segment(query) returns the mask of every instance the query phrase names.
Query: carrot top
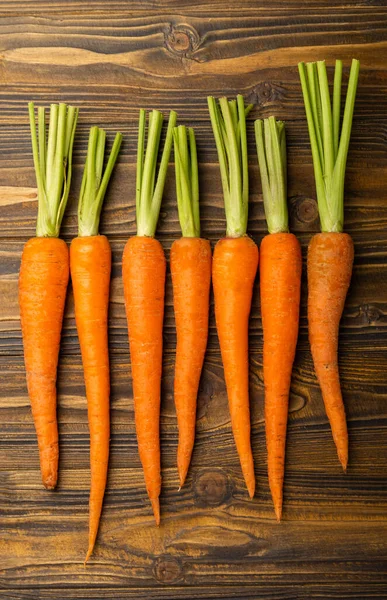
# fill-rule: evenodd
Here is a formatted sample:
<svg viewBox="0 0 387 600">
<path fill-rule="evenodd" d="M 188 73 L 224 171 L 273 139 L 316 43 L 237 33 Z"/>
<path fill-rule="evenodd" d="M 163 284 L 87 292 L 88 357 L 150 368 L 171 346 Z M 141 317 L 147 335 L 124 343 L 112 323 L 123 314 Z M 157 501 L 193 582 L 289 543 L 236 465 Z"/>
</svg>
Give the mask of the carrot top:
<svg viewBox="0 0 387 600">
<path fill-rule="evenodd" d="M 176 181 L 176 189 L 179 218 L 183 237 L 200 237 L 199 193 L 198 167 L 196 145 L 194 130 L 182 125 L 173 129 L 175 161 Z"/>
<path fill-rule="evenodd" d="M 285 124 L 281 121 L 276 121 L 275 117 L 271 116 L 263 121 L 259 119 L 255 121 L 255 135 L 262 186 L 265 214 L 268 227 L 269 233 L 275 233 L 288 232 L 287 186 L 286 163 L 286 147 Z"/>
<path fill-rule="evenodd" d="M 167 132 L 158 173 L 156 179 L 157 158 L 159 149 L 163 118 L 162 113 L 156 110 L 151 111 L 149 115 L 148 137 L 145 150 L 146 118 L 146 110 L 140 109 L 137 159 L 136 186 L 136 207 L 137 235 L 142 236 L 154 237 L 156 230 L 169 160 L 173 138 L 173 129 L 176 123 L 177 115 L 175 111 L 170 112 Z"/>
<path fill-rule="evenodd" d="M 227 237 L 240 237 L 246 234 L 248 215 L 248 158 L 247 151 L 246 118 L 253 105 L 245 106 L 243 95 L 238 95 L 236 100 L 229 101 L 225 98 L 220 98 L 218 105 L 213 97 L 208 97 L 208 104 L 212 126 L 216 144 L 221 174 L 227 225 Z"/>
<path fill-rule="evenodd" d="M 344 184 L 346 163 L 350 138 L 356 93 L 360 64 L 358 60 L 353 59 L 351 67 L 347 91 L 344 113 L 340 130 L 341 87 L 342 77 L 342 61 L 336 60 L 333 90 L 333 102 L 331 102 L 325 61 L 321 61 L 298 65 L 308 125 L 313 161 L 321 228 L 323 232 L 339 232 L 343 231 L 344 211 Z"/>
<path fill-rule="evenodd" d="M 87 155 L 81 187 L 78 209 L 78 234 L 80 237 L 98 235 L 100 216 L 103 202 L 107 187 L 116 161 L 118 156 L 122 140 L 122 134 L 117 132 L 109 158 L 104 172 L 103 167 L 105 151 L 106 131 L 95 126 L 90 129 Z"/>
<path fill-rule="evenodd" d="M 45 111 L 44 107 L 38 107 L 38 134 L 36 130 L 36 124 L 34 102 L 28 104 L 34 165 L 38 190 L 38 215 L 36 233 L 37 237 L 58 237 L 60 228 L 67 202 L 71 183 L 72 165 L 72 151 L 79 109 L 63 104 L 51 104 L 48 136 L 46 136 Z"/>
</svg>

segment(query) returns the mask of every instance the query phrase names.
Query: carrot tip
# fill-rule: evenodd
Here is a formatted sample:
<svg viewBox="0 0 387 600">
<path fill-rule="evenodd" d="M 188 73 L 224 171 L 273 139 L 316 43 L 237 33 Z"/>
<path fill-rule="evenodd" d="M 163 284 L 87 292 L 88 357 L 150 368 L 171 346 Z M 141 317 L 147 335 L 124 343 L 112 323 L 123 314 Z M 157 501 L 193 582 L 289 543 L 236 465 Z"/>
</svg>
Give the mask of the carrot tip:
<svg viewBox="0 0 387 600">
<path fill-rule="evenodd" d="M 93 551 L 93 547 L 90 547 L 90 545 L 86 556 L 86 557 L 84 561 L 84 567 L 86 568 L 87 563 Z"/>
<path fill-rule="evenodd" d="M 281 506 L 277 506 L 276 508 L 275 506 L 275 512 L 276 518 L 278 523 L 281 522 L 282 514 L 282 508 Z"/>
<path fill-rule="evenodd" d="M 160 522 L 160 510 L 159 499 L 158 497 L 156 498 L 152 498 L 150 499 L 154 515 L 155 521 L 157 526 L 159 526 Z"/>
<path fill-rule="evenodd" d="M 55 490 L 56 486 L 54 483 L 54 485 L 46 483 L 43 483 L 44 486 L 46 490 L 52 491 Z"/>
<path fill-rule="evenodd" d="M 42 479 L 43 484 L 46 490 L 53 490 L 56 488 L 57 482 L 57 473 L 53 472 L 50 473 L 45 475 Z"/>
<path fill-rule="evenodd" d="M 185 469 L 181 467 L 180 466 L 178 470 L 179 478 L 179 489 L 181 489 L 185 483 L 186 475 L 187 477 L 188 465 Z"/>
<path fill-rule="evenodd" d="M 345 473 L 347 472 L 347 468 L 348 460 L 347 456 L 342 457 L 340 456 L 339 455 L 339 460 L 341 465 L 344 472 Z"/>
<path fill-rule="evenodd" d="M 247 488 L 250 499 L 253 499 L 255 494 L 255 484 L 253 483 L 254 484 L 247 485 Z"/>
</svg>

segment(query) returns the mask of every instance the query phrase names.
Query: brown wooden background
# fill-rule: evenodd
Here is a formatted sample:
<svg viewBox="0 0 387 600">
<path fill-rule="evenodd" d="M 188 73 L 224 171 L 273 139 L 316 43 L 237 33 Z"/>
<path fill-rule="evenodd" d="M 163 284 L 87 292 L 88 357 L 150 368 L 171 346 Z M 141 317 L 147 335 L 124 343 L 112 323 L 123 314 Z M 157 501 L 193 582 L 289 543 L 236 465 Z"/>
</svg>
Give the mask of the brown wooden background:
<svg viewBox="0 0 387 600">
<path fill-rule="evenodd" d="M 88 1 L 9 0 L 0 2 L 0 593 L 2 599 L 172 599 L 387 598 L 387 6 L 383 0 L 333 1 L 274 0 L 254 2 L 250 0 Z M 276 524 L 267 483 L 263 417 L 262 340 L 258 288 L 253 303 L 251 323 L 251 385 L 252 435 L 257 477 L 257 496 L 248 501 L 231 433 L 218 343 L 212 315 L 209 342 L 199 399 L 197 443 L 187 484 L 179 494 L 175 463 L 177 435 L 172 390 L 175 337 L 170 282 L 168 278 L 161 433 L 163 469 L 162 526 L 155 529 L 145 491 L 135 439 L 129 358 L 121 279 L 121 257 L 125 240 L 134 230 L 135 155 L 138 108 L 177 109 L 181 121 L 196 128 L 199 152 L 203 234 L 214 242 L 223 234 L 225 225 L 217 160 L 206 104 L 206 94 L 242 94 L 257 105 L 249 119 L 251 191 L 250 232 L 258 243 L 266 232 L 252 129 L 252 119 L 273 114 L 287 121 L 291 225 L 304 247 L 318 226 L 311 158 L 297 69 L 298 60 L 343 58 L 347 67 L 353 55 L 362 61 L 346 184 L 346 230 L 354 237 L 356 252 L 353 279 L 341 327 L 340 364 L 350 435 L 350 464 L 346 477 L 339 466 L 314 374 L 307 338 L 305 277 L 299 341 L 291 395 L 283 523 Z M 26 390 L 17 300 L 17 280 L 22 246 L 34 232 L 37 208 L 27 112 L 29 99 L 41 105 L 60 100 L 78 105 L 81 111 L 75 147 L 75 179 L 62 233 L 68 242 L 76 233 L 76 202 L 90 125 L 96 124 L 124 134 L 123 148 L 107 199 L 101 229 L 111 240 L 114 258 L 110 329 L 112 388 L 111 407 L 112 423 L 110 472 L 98 543 L 87 569 L 82 566 L 87 543 L 89 470 L 89 443 L 83 380 L 70 289 L 64 325 L 59 377 L 60 479 L 56 493 L 45 492 L 40 482 L 37 447 Z M 179 233 L 172 166 L 170 170 L 158 233 L 167 252 Z"/>
</svg>

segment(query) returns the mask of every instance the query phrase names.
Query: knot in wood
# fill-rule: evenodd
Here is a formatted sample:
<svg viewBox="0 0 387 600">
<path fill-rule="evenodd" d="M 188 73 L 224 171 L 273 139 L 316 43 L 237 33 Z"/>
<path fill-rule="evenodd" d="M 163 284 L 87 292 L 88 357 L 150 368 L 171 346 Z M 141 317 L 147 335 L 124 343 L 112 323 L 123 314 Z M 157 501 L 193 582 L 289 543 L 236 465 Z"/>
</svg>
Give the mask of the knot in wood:
<svg viewBox="0 0 387 600">
<path fill-rule="evenodd" d="M 305 197 L 297 196 L 290 199 L 290 213 L 291 219 L 295 225 L 299 224 L 308 225 L 314 225 L 318 219 L 318 207 L 315 199 Z"/>
<path fill-rule="evenodd" d="M 201 470 L 195 478 L 194 483 L 194 497 L 196 505 L 202 507 L 217 507 L 227 502 L 231 499 L 232 491 L 232 485 L 228 476 L 221 470 L 209 470 Z"/>
<path fill-rule="evenodd" d="M 381 313 L 378 308 L 370 304 L 360 305 L 359 312 L 361 317 L 363 321 L 364 321 L 369 325 L 375 324 L 379 321 L 381 317 Z"/>
<path fill-rule="evenodd" d="M 154 576 L 157 581 L 161 583 L 168 584 L 174 583 L 178 581 L 183 576 L 183 572 L 182 567 L 179 561 L 173 557 L 169 556 L 160 556 L 155 560 L 154 569 Z"/>
<path fill-rule="evenodd" d="M 172 25 L 165 39 L 166 45 L 169 51 L 180 56 L 188 57 L 199 46 L 200 38 L 198 32 L 193 27 L 186 25 L 180 25 L 176 26 Z"/>
<path fill-rule="evenodd" d="M 255 86 L 251 92 L 247 97 L 248 102 L 262 106 L 270 104 L 281 101 L 285 94 L 284 89 L 281 87 L 273 84 L 269 82 L 261 82 Z"/>
</svg>

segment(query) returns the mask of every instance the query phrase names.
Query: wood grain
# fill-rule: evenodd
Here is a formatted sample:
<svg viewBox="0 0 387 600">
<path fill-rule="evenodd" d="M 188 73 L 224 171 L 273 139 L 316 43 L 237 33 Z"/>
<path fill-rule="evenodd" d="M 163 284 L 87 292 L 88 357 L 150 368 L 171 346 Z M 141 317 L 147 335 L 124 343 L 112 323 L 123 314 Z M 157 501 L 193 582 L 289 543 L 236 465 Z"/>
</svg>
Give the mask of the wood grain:
<svg viewBox="0 0 387 600">
<path fill-rule="evenodd" d="M 332 1 L 273 0 L 269 2 L 202 0 L 100 1 L 9 0 L 0 2 L 0 340 L 0 597 L 9 600 L 114 599 L 252 599 L 286 600 L 387 598 L 387 69 L 387 8 L 383 0 Z M 355 268 L 341 326 L 339 361 L 350 434 L 350 463 L 347 476 L 340 471 L 313 368 L 307 336 L 305 272 L 303 282 L 300 333 L 291 391 L 283 523 L 275 523 L 267 480 L 263 414 L 262 333 L 257 282 L 250 321 L 252 436 L 258 491 L 253 501 L 248 501 L 232 437 L 212 304 L 209 343 L 198 399 L 197 441 L 186 487 L 179 493 L 176 469 L 177 431 L 172 389 L 176 340 L 169 273 L 167 278 L 161 430 L 163 479 L 162 526 L 155 529 L 147 500 L 135 437 L 130 366 L 121 277 L 121 255 L 127 237 L 135 231 L 134 203 L 137 120 L 139 107 L 177 110 L 180 121 L 195 127 L 198 141 L 203 233 L 214 244 L 226 230 L 216 153 L 207 112 L 206 96 L 241 92 L 256 105 L 247 122 L 251 181 L 249 231 L 258 243 L 266 231 L 253 135 L 253 119 L 274 114 L 287 122 L 290 220 L 306 254 L 307 241 L 319 228 L 309 142 L 296 65 L 299 60 L 344 58 L 346 82 L 351 56 L 359 58 L 362 64 L 347 172 L 344 225 L 355 241 Z M 122 150 L 106 201 L 100 230 L 112 240 L 113 262 L 109 327 L 112 383 L 111 408 L 112 425 L 110 473 L 99 537 L 94 556 L 86 570 L 82 563 L 86 546 L 89 475 L 89 443 L 83 378 L 70 287 L 65 315 L 58 380 L 58 412 L 60 436 L 60 478 L 57 492 L 47 493 L 40 484 L 37 446 L 26 389 L 17 298 L 17 281 L 22 247 L 35 230 L 37 203 L 26 106 L 30 99 L 41 105 L 63 100 L 81 107 L 74 159 L 74 179 L 62 234 L 68 243 L 76 233 L 76 206 L 90 125 L 105 126 L 110 142 L 118 129 L 125 135 Z M 158 232 L 167 254 L 179 231 L 172 165 L 168 175 Z"/>
</svg>

